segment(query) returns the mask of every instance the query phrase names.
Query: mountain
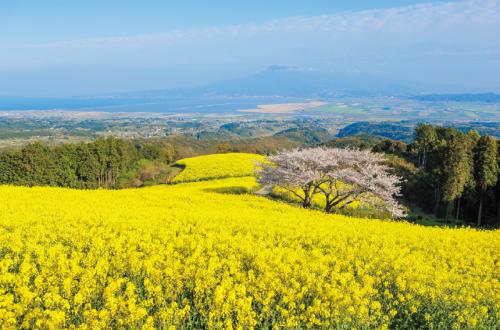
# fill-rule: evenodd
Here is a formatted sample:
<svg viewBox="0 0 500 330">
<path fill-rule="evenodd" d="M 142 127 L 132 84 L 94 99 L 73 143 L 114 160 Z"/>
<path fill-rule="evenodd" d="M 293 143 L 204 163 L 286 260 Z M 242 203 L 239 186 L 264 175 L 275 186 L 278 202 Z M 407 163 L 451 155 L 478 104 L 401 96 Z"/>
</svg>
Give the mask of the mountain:
<svg viewBox="0 0 500 330">
<path fill-rule="evenodd" d="M 293 102 L 308 99 L 325 99 L 342 96 L 402 96 L 406 97 L 419 94 L 422 86 L 375 76 L 357 73 L 338 73 L 287 66 L 272 65 L 266 69 L 255 74 L 235 79 L 217 82 L 199 87 L 152 90 L 118 93 L 112 93 L 74 97 L 28 98 L 0 98 L 0 110 L 45 109 L 105 109 L 105 111 L 142 111 L 163 112 L 166 108 L 173 112 L 206 111 L 224 111 L 228 109 L 242 109 L 251 108 L 261 104 L 282 102 L 276 98 L 283 98 L 283 102 Z M 498 102 L 500 95 L 496 94 L 434 94 L 415 96 L 419 100 L 425 101 L 468 100 L 489 100 L 486 102 Z M 431 88 L 427 90 L 436 90 Z"/>
<path fill-rule="evenodd" d="M 412 93 L 414 89 L 403 82 L 393 81 L 372 76 L 354 73 L 348 74 L 343 74 L 324 71 L 310 70 L 297 67 L 273 65 L 265 70 L 250 76 L 232 80 L 217 83 L 204 87 L 209 94 L 224 95 L 247 96 L 278 96 L 301 97 L 323 97 L 345 95 L 366 95 L 387 94 L 391 95 Z"/>
<path fill-rule="evenodd" d="M 120 94 L 125 97 L 143 97 L 147 98 L 170 97 L 231 96 L 237 97 L 248 96 L 259 96 L 268 97 L 272 96 L 301 97 L 315 96 L 332 92 L 334 88 L 332 84 L 332 76 L 318 71 L 310 71 L 295 67 L 272 65 L 267 69 L 252 75 L 247 76 L 234 79 L 221 81 L 199 87 L 144 91 L 135 92 Z"/>
<path fill-rule="evenodd" d="M 348 125 L 341 129 L 337 135 L 338 138 L 342 138 L 354 136 L 368 136 L 381 138 L 385 138 L 404 141 L 408 143 L 413 139 L 414 129 L 421 122 L 417 120 L 405 120 L 407 121 L 391 122 L 356 122 Z M 500 139 L 500 123 L 496 122 L 489 122 L 471 121 L 469 122 L 440 122 L 439 125 L 447 127 L 452 127 L 465 133 L 471 130 L 475 130 L 481 135 L 489 135 Z"/>
<path fill-rule="evenodd" d="M 136 92 L 123 94 L 129 97 L 186 97 L 209 96 L 215 97 L 220 96 L 243 97 L 275 97 L 275 96 L 304 98 L 317 97 L 345 96 L 402 95 L 414 94 L 418 89 L 404 82 L 385 79 L 374 76 L 355 73 L 343 74 L 326 71 L 312 70 L 291 66 L 272 65 L 266 69 L 255 74 L 235 79 L 217 82 L 200 87 Z"/>
<path fill-rule="evenodd" d="M 332 87 L 328 75 L 318 72 L 312 71 L 308 71 L 295 67 L 290 67 L 273 65 L 261 72 L 247 77 L 216 83 L 207 87 L 207 92 L 220 95 L 257 96 L 311 96 L 331 92 Z"/>
<path fill-rule="evenodd" d="M 351 136 L 372 136 L 382 138 L 387 138 L 395 140 L 401 140 L 408 143 L 412 140 L 414 128 L 418 124 L 415 122 L 411 122 L 404 121 L 400 122 L 358 122 L 350 124 L 340 130 L 336 137 L 343 138 Z"/>
</svg>

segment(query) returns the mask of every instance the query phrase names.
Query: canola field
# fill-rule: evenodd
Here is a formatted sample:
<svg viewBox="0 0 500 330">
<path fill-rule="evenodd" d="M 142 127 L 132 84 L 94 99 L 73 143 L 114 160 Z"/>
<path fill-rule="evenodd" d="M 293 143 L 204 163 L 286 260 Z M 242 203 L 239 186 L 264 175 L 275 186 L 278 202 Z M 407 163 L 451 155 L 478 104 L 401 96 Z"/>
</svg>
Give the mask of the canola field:
<svg viewBox="0 0 500 330">
<path fill-rule="evenodd" d="M 374 329 L 397 328 L 462 329 L 467 328 L 498 329 L 500 313 L 500 232 L 416 226 L 407 223 L 351 218 L 304 209 L 243 192 L 256 185 L 253 177 L 239 177 L 126 190 L 78 190 L 39 187 L 31 188 L 0 186 L 0 328 L 74 328 L 89 329 L 112 328 L 213 328 L 218 329 L 295 328 Z"/>
<path fill-rule="evenodd" d="M 188 182 L 212 179 L 221 178 L 234 177 L 253 176 L 256 161 L 261 161 L 265 158 L 261 155 L 246 153 L 229 153 L 225 154 L 214 154 L 182 159 L 175 164 L 185 169 L 172 180 L 176 183 L 181 182 Z"/>
</svg>

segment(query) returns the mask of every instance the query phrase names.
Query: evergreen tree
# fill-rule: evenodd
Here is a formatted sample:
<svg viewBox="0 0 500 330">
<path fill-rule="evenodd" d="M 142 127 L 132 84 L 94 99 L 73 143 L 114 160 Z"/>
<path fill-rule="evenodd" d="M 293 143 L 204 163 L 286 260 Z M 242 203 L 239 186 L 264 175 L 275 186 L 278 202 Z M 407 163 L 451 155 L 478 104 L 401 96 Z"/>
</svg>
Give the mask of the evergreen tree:
<svg viewBox="0 0 500 330">
<path fill-rule="evenodd" d="M 467 134 L 467 136 L 471 142 L 473 146 L 477 146 L 476 145 L 481 137 L 477 130 L 469 130 Z"/>
<path fill-rule="evenodd" d="M 492 187 L 496 184 L 498 172 L 497 155 L 497 149 L 496 140 L 488 136 L 482 136 L 477 143 L 474 153 L 474 173 L 478 198 L 478 203 L 479 203 L 477 215 L 477 225 L 480 226 L 482 221 L 483 209 L 484 195 L 488 188 Z"/>
<path fill-rule="evenodd" d="M 136 150 L 131 144 L 122 139 L 116 139 L 116 151 L 118 155 L 118 165 L 116 168 L 114 188 L 120 188 L 123 186 L 119 179 L 125 177 L 128 171 L 139 159 L 137 155 Z M 160 149 L 161 151 L 161 144 Z"/>
<path fill-rule="evenodd" d="M 88 144 L 82 143 L 77 147 L 78 158 L 78 162 L 76 171 L 78 179 L 82 188 L 94 188 L 99 186 L 99 177 L 100 171 L 99 164 L 95 156 L 90 149 Z"/>
<path fill-rule="evenodd" d="M 54 156 L 51 149 L 45 144 L 41 142 L 37 142 L 35 143 L 26 145 L 21 151 L 21 159 L 20 168 L 21 184 L 29 186 L 42 185 L 56 185 L 57 181 L 56 176 L 56 165 L 54 161 Z"/>
<path fill-rule="evenodd" d="M 106 184 L 106 188 L 116 188 L 116 179 L 118 175 L 120 167 L 120 156 L 118 152 L 116 139 L 112 137 L 106 138 L 106 150 L 107 154 L 106 171 L 106 176 L 105 180 Z"/>
<path fill-rule="evenodd" d="M 169 143 L 165 143 L 163 147 L 163 153 L 164 157 L 163 161 L 164 161 L 168 164 L 172 163 L 174 161 L 175 153 L 174 147 Z"/>
<path fill-rule="evenodd" d="M 435 149 L 436 145 L 438 139 L 436 129 L 432 125 L 426 124 L 420 124 L 415 130 L 414 140 L 412 145 L 417 153 L 418 159 L 418 166 L 425 168 L 428 160 L 429 153 Z"/>
<path fill-rule="evenodd" d="M 151 143 L 142 143 L 141 146 L 140 150 L 141 154 L 141 158 L 144 158 L 150 160 L 155 160 L 161 158 L 162 154 L 162 147 L 160 144 L 156 143 L 157 144 Z"/>
<path fill-rule="evenodd" d="M 97 140 L 89 146 L 91 151 L 94 155 L 98 165 L 98 187 L 105 187 L 107 182 L 106 177 L 108 165 L 108 160 L 107 145 L 106 140 L 101 138 Z"/>
<path fill-rule="evenodd" d="M 462 206 L 462 199 L 464 199 L 466 203 L 465 204 L 466 208 L 470 204 L 475 203 L 475 178 L 473 173 L 474 169 L 474 151 L 478 142 L 480 138 L 479 133 L 475 130 L 469 130 L 466 136 L 468 144 L 467 151 L 468 149 L 468 161 L 471 173 L 470 173 L 468 182 L 466 183 L 464 191 L 462 195 L 457 199 L 456 212 L 455 218 L 458 220 L 459 218 Z"/>
<path fill-rule="evenodd" d="M 78 179 L 76 171 L 78 160 L 77 149 L 75 145 L 70 144 L 66 144 L 61 146 L 56 147 L 53 151 L 55 164 L 56 176 L 56 185 L 64 187 L 78 188 Z"/>
<path fill-rule="evenodd" d="M 22 168 L 22 164 L 20 152 L 16 151 L 6 151 L 1 153 L 0 154 L 0 184 L 21 184 L 22 179 L 21 177 L 20 168 Z"/>
<path fill-rule="evenodd" d="M 466 186 L 471 181 L 472 165 L 470 155 L 471 145 L 464 134 L 456 130 L 450 129 L 446 129 L 445 133 L 446 139 L 442 148 L 441 154 L 442 162 L 441 174 L 442 176 L 442 200 L 447 203 L 447 214 L 448 216 L 453 201 L 461 198 Z"/>
</svg>

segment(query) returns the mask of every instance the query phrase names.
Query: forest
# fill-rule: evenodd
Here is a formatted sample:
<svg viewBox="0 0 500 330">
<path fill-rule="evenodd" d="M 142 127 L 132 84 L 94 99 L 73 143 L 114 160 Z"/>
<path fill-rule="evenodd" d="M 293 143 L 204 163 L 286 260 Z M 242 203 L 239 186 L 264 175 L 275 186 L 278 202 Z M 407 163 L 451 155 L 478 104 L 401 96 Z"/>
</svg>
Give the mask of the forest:
<svg viewBox="0 0 500 330">
<path fill-rule="evenodd" d="M 385 153 L 388 161 L 398 174 L 403 177 L 402 192 L 404 201 L 414 212 L 409 218 L 433 217 L 455 225 L 499 226 L 500 222 L 500 148 L 497 138 L 487 135 L 480 135 L 475 129 L 464 133 L 461 129 L 425 124 L 421 124 L 416 127 L 409 143 L 388 139 L 382 139 L 375 136 L 359 135 L 335 139 L 323 144 L 329 147 L 351 147 L 371 150 Z"/>
<path fill-rule="evenodd" d="M 99 139 L 91 143 L 65 144 L 54 147 L 50 147 L 41 142 L 29 144 L 18 150 L 3 151 L 0 155 L 0 183 L 7 184 L 30 186 L 54 186 L 89 189 L 94 188 L 108 188 L 112 189 L 128 187 L 133 178 L 130 176 L 139 172 L 139 166 L 149 168 L 156 164 L 157 171 L 168 166 L 164 165 L 173 161 L 173 147 L 167 143 L 135 143 L 126 140 L 110 137 L 103 139 Z"/>
<path fill-rule="evenodd" d="M 428 125 L 421 125 L 416 128 L 413 142 L 409 145 L 409 151 L 403 154 L 411 153 L 412 161 L 417 167 L 416 174 L 408 177 L 407 190 L 406 194 L 408 199 L 415 202 L 427 211 L 431 211 L 437 216 L 448 218 L 452 217 L 457 221 L 469 221 L 475 219 L 478 227 L 484 224 L 494 225 L 500 223 L 500 182 L 499 178 L 500 152 L 498 140 L 487 135 L 480 136 L 474 129 L 465 134 L 453 128 L 435 127 Z"/>
<path fill-rule="evenodd" d="M 323 143 L 310 139 L 302 143 L 288 137 L 267 137 L 233 141 L 199 140 L 179 136 L 160 139 L 143 139 L 129 140 L 111 137 L 98 139 L 91 143 L 66 144 L 50 147 L 41 142 L 29 144 L 19 149 L 0 151 L 0 184 L 32 186 L 55 186 L 88 189 L 101 188 L 116 189 L 128 187 L 137 187 L 168 182 L 179 169 L 172 165 L 177 159 L 203 154 L 233 152 L 250 152 L 264 154 L 272 154 L 279 150 L 316 145 L 331 147 L 368 149 L 384 154 L 388 163 L 404 180 L 401 188 L 402 202 L 415 212 L 408 213 L 410 220 L 425 217 L 431 217 L 444 220 L 454 225 L 498 226 L 500 222 L 500 182 L 499 178 L 500 148 L 497 139 L 487 135 L 480 135 L 473 129 L 466 133 L 454 128 L 422 124 L 416 127 L 410 143 L 370 136 L 355 136 L 340 138 Z"/>
<path fill-rule="evenodd" d="M 307 140 L 307 129 L 301 134 L 294 133 L 293 137 L 283 136 L 273 136 L 233 140 L 229 141 L 209 138 L 199 139 L 189 136 L 171 136 L 166 138 L 134 139 L 125 139 L 112 137 L 100 138 L 88 143 L 67 143 L 52 147 L 41 141 L 28 144 L 20 148 L 11 148 L 0 151 L 0 184 L 6 184 L 28 186 L 54 186 L 87 189 L 101 188 L 116 189 L 166 183 L 179 170 L 171 165 L 175 160 L 205 154 L 233 152 L 245 152 L 267 154 L 277 150 L 303 146 Z M 317 141 L 312 134 L 311 143 Z"/>
<path fill-rule="evenodd" d="M 406 203 L 438 218 L 445 219 L 453 224 L 470 224 L 474 223 L 478 226 L 497 226 L 500 222 L 500 182 L 499 178 L 500 154 L 498 140 L 488 135 L 481 136 L 474 130 L 465 133 L 453 128 L 421 124 L 415 130 L 413 139 L 410 145 L 400 141 L 385 140 L 372 147 L 373 151 L 386 153 L 392 166 L 405 180 L 402 187 L 403 197 Z"/>
</svg>

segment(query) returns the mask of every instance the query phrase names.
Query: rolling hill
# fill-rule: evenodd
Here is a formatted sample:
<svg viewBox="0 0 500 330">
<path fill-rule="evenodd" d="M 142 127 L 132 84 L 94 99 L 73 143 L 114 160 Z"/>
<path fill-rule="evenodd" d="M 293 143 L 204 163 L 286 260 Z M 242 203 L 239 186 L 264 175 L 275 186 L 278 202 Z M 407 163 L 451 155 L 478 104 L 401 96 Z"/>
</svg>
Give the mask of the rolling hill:
<svg viewBox="0 0 500 330">
<path fill-rule="evenodd" d="M 7 328 L 180 328 L 380 328 L 493 328 L 497 325 L 499 308 L 498 253 L 500 249 L 500 231 L 424 227 L 401 222 L 352 218 L 305 209 L 248 193 L 257 185 L 252 175 L 137 189 L 113 190 L 78 190 L 58 188 L 0 186 L 0 328 Z M 182 161 L 193 180 L 214 178 L 206 169 L 207 161 L 216 162 L 217 177 L 248 175 L 252 172 L 235 172 L 232 166 L 238 163 L 250 168 L 253 155 L 224 154 L 212 159 L 207 156 Z"/>
</svg>

